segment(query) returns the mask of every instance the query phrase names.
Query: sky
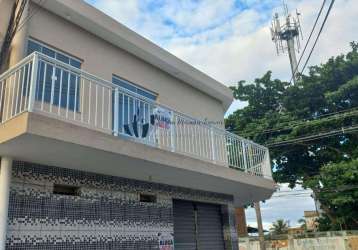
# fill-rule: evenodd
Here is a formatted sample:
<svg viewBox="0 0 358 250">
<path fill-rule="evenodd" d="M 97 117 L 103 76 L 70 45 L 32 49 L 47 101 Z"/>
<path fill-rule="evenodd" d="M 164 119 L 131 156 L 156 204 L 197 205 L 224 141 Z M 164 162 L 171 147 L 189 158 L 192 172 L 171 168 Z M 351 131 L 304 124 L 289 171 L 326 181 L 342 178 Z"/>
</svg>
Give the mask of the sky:
<svg viewBox="0 0 358 250">
<path fill-rule="evenodd" d="M 277 55 L 274 44 L 271 40 L 270 29 L 269 29 L 272 17 L 276 12 L 283 16 L 282 0 L 86 0 L 86 1 L 128 27 L 167 50 L 173 54 L 226 85 L 231 86 L 242 80 L 252 82 L 255 78 L 260 77 L 269 70 L 273 71 L 273 76 L 285 80 L 290 80 L 290 71 L 288 55 L 283 54 Z M 358 15 L 358 7 L 357 0 L 339 0 L 336 1 L 317 46 L 308 65 L 315 65 L 325 62 L 329 57 L 350 51 L 349 42 L 358 40 L 358 24 L 356 20 Z M 308 197 L 286 196 L 271 199 L 262 205 L 264 225 L 268 226 L 279 217 L 284 217 L 294 225 L 303 215 L 303 210 L 310 210 L 315 209 L 312 200 Z M 321 0 L 286 0 L 290 12 L 295 13 L 297 9 L 301 14 L 303 37 L 301 44 L 305 44 L 322 2 Z M 243 107 L 245 103 L 235 101 L 229 109 L 228 114 L 239 108 Z M 250 225 L 254 225 L 254 219 L 252 211 L 248 210 L 248 221 Z"/>
</svg>

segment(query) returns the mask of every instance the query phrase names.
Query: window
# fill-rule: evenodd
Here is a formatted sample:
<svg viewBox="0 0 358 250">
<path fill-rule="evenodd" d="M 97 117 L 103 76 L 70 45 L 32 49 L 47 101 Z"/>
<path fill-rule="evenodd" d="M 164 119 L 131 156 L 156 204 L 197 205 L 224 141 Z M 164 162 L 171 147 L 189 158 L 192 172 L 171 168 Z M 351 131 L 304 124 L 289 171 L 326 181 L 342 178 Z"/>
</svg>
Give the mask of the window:
<svg viewBox="0 0 358 250">
<path fill-rule="evenodd" d="M 70 56 L 71 55 L 67 55 L 64 53 L 48 47 L 48 46 L 41 43 L 40 42 L 30 39 L 28 40 L 28 44 L 27 53 L 28 55 L 36 51 L 44 54 L 48 56 L 56 59 L 70 65 L 79 69 L 81 68 L 81 64 L 83 63 L 79 60 Z"/>
<path fill-rule="evenodd" d="M 157 199 L 155 195 L 144 194 L 140 194 L 140 202 L 152 203 L 156 203 Z"/>
<path fill-rule="evenodd" d="M 66 185 L 54 184 L 53 189 L 53 194 L 63 195 L 74 196 L 79 196 L 79 192 L 80 188 L 78 187 Z"/>
<path fill-rule="evenodd" d="M 80 76 L 74 72 L 66 70 L 62 68 L 55 67 L 41 60 L 39 64 L 38 80 L 36 90 L 36 100 L 43 100 L 49 103 L 51 102 L 51 95 L 52 97 L 53 105 L 59 106 L 66 109 L 79 111 L 79 86 Z M 72 57 L 33 40 L 29 40 L 27 52 L 29 55 L 35 51 L 40 52 L 52 58 L 54 58 L 64 63 L 80 69 L 81 67 L 81 61 Z M 54 88 L 52 90 L 52 84 L 53 76 L 55 76 Z"/>
<path fill-rule="evenodd" d="M 130 94 L 120 93 L 119 96 L 118 121 L 112 121 L 118 123 L 119 132 L 132 136 L 141 137 L 141 138 L 145 137 L 146 133 L 139 134 L 135 134 L 135 132 L 131 132 L 128 128 L 131 124 L 135 115 L 139 115 L 138 120 L 143 121 L 143 123 L 150 123 L 150 116 L 153 112 L 153 105 L 150 104 L 150 101 L 142 100 L 139 98 L 133 98 Z M 155 93 L 140 87 L 136 85 L 122 79 L 116 76 L 112 76 L 112 82 L 116 85 L 136 94 L 152 101 L 154 101 L 157 99 L 157 95 Z M 113 105 L 114 108 L 114 102 Z"/>
<path fill-rule="evenodd" d="M 140 95 L 144 97 L 154 101 L 157 99 L 157 95 L 154 93 L 148 90 L 146 90 L 129 82 L 119 78 L 120 77 L 114 76 L 112 77 L 112 81 L 114 84 L 119 86 L 130 91 Z"/>
</svg>

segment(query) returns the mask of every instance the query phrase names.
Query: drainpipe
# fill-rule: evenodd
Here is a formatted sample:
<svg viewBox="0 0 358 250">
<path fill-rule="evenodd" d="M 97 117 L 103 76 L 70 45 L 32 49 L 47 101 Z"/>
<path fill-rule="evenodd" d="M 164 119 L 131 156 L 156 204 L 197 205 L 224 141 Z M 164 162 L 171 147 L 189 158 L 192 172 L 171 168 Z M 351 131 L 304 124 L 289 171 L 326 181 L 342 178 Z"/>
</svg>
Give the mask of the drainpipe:
<svg viewBox="0 0 358 250">
<path fill-rule="evenodd" d="M 0 178 L 0 250 L 5 250 L 6 242 L 6 237 L 8 222 L 7 224 L 8 214 L 9 197 L 12 169 L 12 158 L 8 157 L 2 157 L 1 159 Z"/>
</svg>

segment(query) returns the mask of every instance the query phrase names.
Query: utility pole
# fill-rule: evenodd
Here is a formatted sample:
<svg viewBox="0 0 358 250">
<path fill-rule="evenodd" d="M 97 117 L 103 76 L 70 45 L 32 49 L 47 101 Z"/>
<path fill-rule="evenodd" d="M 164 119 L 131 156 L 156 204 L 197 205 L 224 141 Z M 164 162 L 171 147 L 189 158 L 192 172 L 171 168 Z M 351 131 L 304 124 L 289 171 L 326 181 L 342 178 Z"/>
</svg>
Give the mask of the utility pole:
<svg viewBox="0 0 358 250">
<path fill-rule="evenodd" d="M 302 32 L 299 18 L 300 14 L 296 10 L 296 16 L 294 17 L 290 14 L 289 14 L 287 5 L 283 2 L 285 18 L 282 26 L 281 24 L 279 14 L 275 13 L 272 23 L 271 30 L 272 41 L 275 43 L 277 54 L 288 52 L 290 62 L 292 75 L 293 84 L 298 80 L 297 70 L 298 72 L 298 67 L 296 55 L 296 49 L 298 53 L 300 49 L 300 41 L 299 37 L 302 36 Z"/>
<path fill-rule="evenodd" d="M 255 202 L 254 205 L 257 221 L 259 236 L 259 238 L 260 250 L 266 250 L 265 246 L 265 242 L 263 228 L 261 212 L 260 208 L 260 204 L 259 202 Z"/>
</svg>

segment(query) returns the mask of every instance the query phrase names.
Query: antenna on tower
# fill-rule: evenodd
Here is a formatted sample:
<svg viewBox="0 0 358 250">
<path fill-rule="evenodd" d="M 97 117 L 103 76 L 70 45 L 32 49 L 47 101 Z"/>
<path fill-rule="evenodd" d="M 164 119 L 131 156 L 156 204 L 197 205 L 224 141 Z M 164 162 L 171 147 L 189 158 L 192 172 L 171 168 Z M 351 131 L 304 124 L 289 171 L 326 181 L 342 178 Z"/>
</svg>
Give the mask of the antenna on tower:
<svg viewBox="0 0 358 250">
<path fill-rule="evenodd" d="M 289 12 L 288 7 L 284 0 L 283 1 L 284 16 L 283 25 L 281 25 L 281 21 L 278 13 L 275 13 L 271 25 L 271 34 L 272 40 L 275 44 L 276 49 L 278 56 L 281 53 L 288 53 L 290 61 L 293 81 L 294 84 L 298 80 L 297 67 L 296 49 L 299 54 L 301 44 L 300 43 L 300 37 L 302 40 L 302 32 L 300 18 L 300 13 L 296 10 L 295 16 L 292 16 Z"/>
</svg>

